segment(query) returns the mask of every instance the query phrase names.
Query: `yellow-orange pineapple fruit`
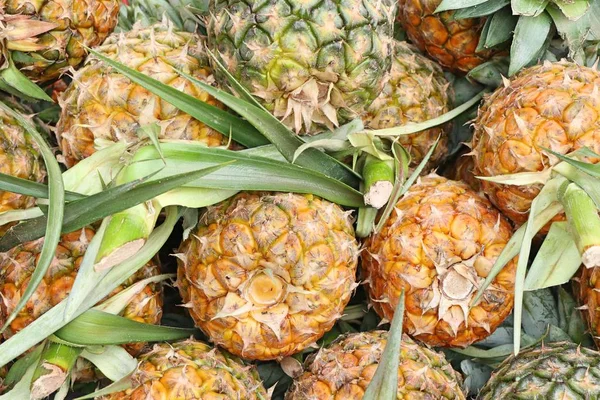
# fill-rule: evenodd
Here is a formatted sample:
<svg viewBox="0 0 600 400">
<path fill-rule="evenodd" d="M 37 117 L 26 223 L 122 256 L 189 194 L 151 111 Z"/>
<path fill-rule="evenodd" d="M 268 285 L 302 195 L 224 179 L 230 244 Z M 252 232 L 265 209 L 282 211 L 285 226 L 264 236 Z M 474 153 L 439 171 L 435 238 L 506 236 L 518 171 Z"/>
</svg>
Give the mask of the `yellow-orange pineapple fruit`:
<svg viewBox="0 0 600 400">
<path fill-rule="evenodd" d="M 510 313 L 513 305 L 516 261 L 511 261 L 492 282 L 477 305 L 470 307 L 470 303 L 512 234 L 511 225 L 486 199 L 472 190 L 464 183 L 448 180 L 433 174 L 420 179 L 397 203 L 393 212 L 379 233 L 374 234 L 367 239 L 362 257 L 365 278 L 374 308 L 384 318 L 391 321 L 401 292 L 404 288 L 406 299 L 404 329 L 410 336 L 433 346 L 465 347 L 490 335 Z"/>
<path fill-rule="evenodd" d="M 356 286 L 355 278 L 358 248 L 349 214 L 336 205 L 311 195 L 254 192 L 239 194 L 209 209 L 200 219 L 198 229 L 180 246 L 178 258 L 178 286 L 187 307 L 196 323 L 214 343 L 241 357 L 256 360 L 277 359 L 297 353 L 318 340 L 340 317 Z"/>
<path fill-rule="evenodd" d="M 239 400 L 265 400 L 269 399 L 255 368 L 251 366 L 244 365 L 242 361 L 219 349 L 210 347 L 202 342 L 191 340 L 171 344 L 165 343 L 155 344 L 153 348 L 139 357 L 139 363 L 137 368 L 131 376 L 133 387 L 129 389 L 102 397 L 103 400 Z"/>
<path fill-rule="evenodd" d="M 120 0 L 0 0 L 0 29 L 0 56 L 0 69 L 4 66 L 6 53 L 10 51 L 12 61 L 25 75 L 34 80 L 43 82 L 55 79 L 73 67 L 78 67 L 84 60 L 87 54 L 86 46 L 94 47 L 102 43 L 117 25 Z"/>
<path fill-rule="evenodd" d="M 37 182 L 44 182 L 46 175 L 44 163 L 37 146 L 34 140 L 18 122 L 10 115 L 0 109 L 0 172 L 12 176 Z M 5 191 L 0 191 L 0 213 L 18 209 L 26 209 L 34 206 L 36 200 L 31 197 Z"/>
<path fill-rule="evenodd" d="M 446 69 L 453 72 L 465 73 L 486 61 L 492 56 L 493 52 L 488 50 L 480 52 L 476 51 L 485 20 L 480 18 L 454 19 L 454 11 L 446 11 L 439 13 L 434 12 L 443 0 L 399 0 L 398 7 L 398 21 L 405 30 L 410 41 L 423 51 L 436 60 Z"/>
<path fill-rule="evenodd" d="M 138 131 L 140 127 L 155 123 L 160 127 L 159 138 L 200 141 L 208 146 L 226 145 L 227 140 L 223 135 L 153 94 L 143 87 L 133 83 L 127 78 L 93 56 L 89 56 L 84 66 L 75 75 L 73 81 L 64 93 L 60 102 L 62 110 L 57 129 L 57 136 L 64 161 L 69 167 L 106 145 L 119 141 L 134 143 L 139 140 Z M 212 71 L 209 67 L 203 41 L 198 34 L 176 31 L 167 23 L 159 23 L 148 27 L 137 26 L 131 31 L 124 33 L 114 33 L 96 50 L 102 54 L 161 82 L 178 89 L 211 105 L 224 108 L 222 104 L 182 76 L 177 73 L 176 68 L 206 83 L 213 83 Z"/>
<path fill-rule="evenodd" d="M 312 355 L 307 359 L 304 373 L 296 379 L 286 395 L 285 400 L 362 400 L 383 355 L 389 332 L 380 331 L 347 334 L 339 337 L 329 346 Z M 466 399 L 461 387 L 462 379 L 442 354 L 416 343 L 408 337 L 404 335 L 401 345 L 400 362 L 398 370 L 398 389 L 396 397 L 390 400 L 418 399 L 461 400 Z"/>
<path fill-rule="evenodd" d="M 452 106 L 453 90 L 444 75 L 439 65 L 422 55 L 412 46 L 406 42 L 395 41 L 393 62 L 383 90 L 369 108 L 367 113 L 363 118 L 367 127 L 374 129 L 385 129 L 413 123 L 423 122 L 440 116 L 450 110 Z M 411 165 L 416 166 L 420 163 L 438 137 L 441 138 L 429 161 L 430 166 L 436 166 L 447 153 L 448 149 L 448 135 L 450 124 L 446 124 L 413 134 L 400 136 L 399 141 L 411 154 Z"/>
<path fill-rule="evenodd" d="M 547 148 L 561 154 L 567 154 L 585 146 L 600 154 L 600 71 L 565 61 L 553 62 L 549 62 L 526 69 L 486 98 L 478 113 L 472 144 L 476 175 L 490 177 L 507 174 L 547 171 L 560 160 L 542 148 Z M 538 195 L 542 184 L 524 186 L 500 184 L 482 180 L 482 188 L 494 205 L 517 224 L 522 224 L 527 220 L 532 200 Z M 588 157 L 586 161 L 596 163 L 597 159 Z"/>
</svg>

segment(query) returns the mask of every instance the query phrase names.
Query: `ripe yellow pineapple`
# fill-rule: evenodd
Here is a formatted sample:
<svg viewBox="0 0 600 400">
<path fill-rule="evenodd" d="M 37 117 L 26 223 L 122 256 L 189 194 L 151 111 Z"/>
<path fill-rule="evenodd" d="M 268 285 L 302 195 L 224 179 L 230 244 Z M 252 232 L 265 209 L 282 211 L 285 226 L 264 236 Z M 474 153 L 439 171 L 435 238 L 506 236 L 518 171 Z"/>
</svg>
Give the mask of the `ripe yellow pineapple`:
<svg viewBox="0 0 600 400">
<path fill-rule="evenodd" d="M 46 174 L 43 160 L 33 139 L 15 119 L 0 109 L 0 172 L 5 174 L 32 181 L 41 182 L 45 180 Z M 17 209 L 24 209 L 32 207 L 36 199 L 10 192 L 0 191 L 0 213 Z"/>
<path fill-rule="evenodd" d="M 478 65 L 486 61 L 492 56 L 493 52 L 488 50 L 481 52 L 476 51 L 485 20 L 479 18 L 467 19 L 454 19 L 454 11 L 434 12 L 443 0 L 399 0 L 398 8 L 398 20 L 407 33 L 408 37 L 420 50 L 424 51 L 450 71 L 466 73 Z"/>
<path fill-rule="evenodd" d="M 372 332 L 354 333 L 339 337 L 329 346 L 312 355 L 307 359 L 304 373 L 296 379 L 286 395 L 285 400 L 328 400 L 332 399 L 355 400 L 362 399 L 383 355 L 388 333 L 384 331 L 374 331 Z M 459 374 L 453 370 L 450 364 L 443 355 L 416 343 L 404 335 L 401 345 L 400 363 L 398 370 L 398 389 L 396 399 L 466 399 L 461 387 L 462 380 Z"/>
<path fill-rule="evenodd" d="M 4 57 L 8 51 L 14 63 L 27 76 L 36 81 L 47 81 L 55 79 L 71 68 L 79 66 L 84 60 L 87 54 L 85 46 L 93 47 L 99 45 L 113 30 L 117 24 L 120 0 L 41 0 L 37 1 L 25 0 L 0 0 L 0 69 L 7 61 Z"/>
<path fill-rule="evenodd" d="M 383 90 L 369 108 L 367 114 L 363 119 L 368 127 L 374 129 L 385 129 L 407 124 L 421 122 L 435 118 L 449 111 L 451 107 L 453 92 L 440 67 L 435 63 L 418 53 L 414 47 L 405 42 L 395 41 L 394 56 L 391 68 Z M 444 126 L 432 128 L 415 134 L 401 136 L 399 141 L 410 152 L 412 159 L 411 165 L 415 166 L 419 164 L 437 138 L 441 137 L 438 145 L 431 157 L 429 165 L 436 165 L 447 154 L 448 132 L 450 124 Z"/>
<path fill-rule="evenodd" d="M 75 75 L 73 81 L 61 99 L 62 114 L 57 129 L 58 141 L 66 164 L 71 167 L 80 160 L 89 156 L 106 144 L 118 141 L 136 142 L 139 138 L 137 132 L 140 127 L 154 123 L 160 126 L 160 138 L 200 141 L 209 146 L 225 145 L 228 141 L 221 134 L 161 99 L 101 62 L 91 55 L 83 67 Z M 175 31 L 168 23 L 160 23 L 147 27 L 136 26 L 132 31 L 112 35 L 96 50 L 108 57 L 212 105 L 223 108 L 224 106 L 178 73 L 174 69 L 179 69 L 207 83 L 213 83 L 212 71 L 208 66 L 203 42 L 200 36 L 192 33 Z"/>
<path fill-rule="evenodd" d="M 216 206 L 210 207 L 200 220 L 198 229 L 180 246 L 178 258 L 178 286 L 187 307 L 196 323 L 214 343 L 241 357 L 256 360 L 278 359 L 298 352 L 312 344 L 331 328 L 341 315 L 356 285 L 355 277 L 358 252 L 358 247 L 349 215 L 337 205 L 310 195 L 278 193 L 242 193 Z"/>
<path fill-rule="evenodd" d="M 331 128 L 360 116 L 377 96 L 384 82 L 383 78 L 389 68 L 391 57 L 395 2 L 390 0 L 352 0 L 308 1 L 291 0 L 283 1 L 209 0 L 208 43 L 221 62 L 235 78 L 260 100 L 263 106 L 299 134 L 314 134 L 326 127 Z M 223 87 L 228 85 L 226 78 L 217 73 Z"/>
<path fill-rule="evenodd" d="M 433 174 L 418 181 L 395 206 L 395 211 L 386 222 L 381 231 L 367 239 L 362 257 L 362 264 L 373 305 L 379 315 L 391 321 L 402 289 L 406 292 L 404 331 L 413 337 L 433 346 L 465 347 L 490 335 L 510 313 L 513 305 L 516 262 L 512 261 L 498 274 L 477 305 L 470 307 L 470 303 L 502 250 L 512 235 L 511 225 L 487 200 L 462 183 L 448 180 Z"/>
<path fill-rule="evenodd" d="M 155 345 L 150 351 L 146 352 L 139 357 L 140 361 L 136 370 L 131 377 L 132 388 L 102 397 L 103 400 L 194 400 L 198 399 L 241 400 L 265 400 L 269 398 L 254 367 L 244 365 L 242 361 L 224 352 L 198 341 L 188 340 L 172 344 L 164 343 Z"/>
<path fill-rule="evenodd" d="M 54 258 L 43 280 L 34 294 L 22 310 L 3 333 L 5 339 L 10 338 L 68 296 L 72 287 L 81 262 L 90 240 L 94 235 L 94 230 L 90 227 L 63 235 L 56 250 Z M 7 317 L 12 313 L 25 290 L 33 272 L 43 244 L 43 238 L 17 246 L 5 253 L 0 253 L 0 325 L 3 325 Z M 161 284 L 156 283 L 148 285 L 132 299 L 122 313 L 124 317 L 140 322 L 152 324 L 159 324 L 162 314 L 162 305 L 163 297 Z M 155 264 L 148 264 L 112 293 L 113 295 L 138 281 L 159 274 L 159 267 Z M 144 345 L 138 343 L 125 346 L 127 350 L 134 354 L 140 351 Z"/>
<path fill-rule="evenodd" d="M 597 346 L 600 346 L 600 268 L 587 268 L 582 265 L 578 274 L 572 281 L 574 285 L 574 292 L 580 305 L 580 309 L 588 325 L 591 334 Z"/>
<path fill-rule="evenodd" d="M 545 151 L 544 147 L 561 154 L 567 154 L 586 146 L 600 154 L 600 90 L 600 71 L 565 61 L 552 63 L 548 62 L 527 69 L 486 98 L 478 113 L 472 144 L 476 175 L 489 177 L 506 174 L 545 171 L 558 162 L 558 158 Z M 531 203 L 541 189 L 541 185 L 505 185 L 482 180 L 482 189 L 500 210 L 517 224 L 522 224 L 527 220 Z M 587 162 L 596 163 L 598 159 L 588 158 Z"/>
</svg>

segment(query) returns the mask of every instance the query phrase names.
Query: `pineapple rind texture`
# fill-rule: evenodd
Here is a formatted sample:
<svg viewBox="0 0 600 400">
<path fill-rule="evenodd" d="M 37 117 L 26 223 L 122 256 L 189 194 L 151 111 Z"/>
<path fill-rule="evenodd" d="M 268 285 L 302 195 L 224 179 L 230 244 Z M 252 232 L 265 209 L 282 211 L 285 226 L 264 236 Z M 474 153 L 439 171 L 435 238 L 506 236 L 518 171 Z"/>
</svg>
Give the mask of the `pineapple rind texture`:
<svg viewBox="0 0 600 400">
<path fill-rule="evenodd" d="M 452 10 L 439 13 L 434 12 L 443 0 L 399 0 L 398 8 L 398 20 L 405 30 L 410 41 L 420 49 L 436 60 L 447 70 L 457 73 L 466 73 L 486 61 L 493 55 L 493 51 L 487 50 L 479 52 L 476 51 L 485 20 L 480 18 L 460 19 L 454 19 Z"/>
<path fill-rule="evenodd" d="M 138 133 L 140 127 L 155 123 L 160 127 L 159 138 L 166 139 L 198 141 L 208 146 L 219 146 L 227 144 L 227 140 L 223 135 L 158 97 L 90 55 L 84 67 L 75 74 L 74 79 L 60 101 L 62 110 L 57 130 L 58 140 L 66 165 L 71 166 L 94 153 L 98 148 L 117 141 L 123 141 L 133 144 L 140 140 Z M 209 84 L 214 83 L 201 37 L 192 33 L 175 31 L 169 23 L 159 23 L 148 27 L 137 26 L 130 32 L 113 34 L 96 50 L 106 56 L 209 104 L 224 109 L 222 104 L 175 71 L 177 69 Z"/>
<path fill-rule="evenodd" d="M 582 314 L 589 328 L 589 331 L 593 338 L 596 346 L 600 345 L 600 267 L 588 268 L 582 265 L 577 275 L 572 280 L 574 292 Z"/>
<path fill-rule="evenodd" d="M 600 398 L 600 353 L 596 351 L 571 343 L 561 342 L 562 343 L 543 344 L 538 348 L 524 350 L 516 356 L 511 356 L 502 363 L 478 395 L 477 400 L 495 400 L 499 399 L 514 400 L 521 399 L 568 400 L 587 400 Z"/>
<path fill-rule="evenodd" d="M 412 337 L 432 346 L 465 347 L 490 335 L 511 312 L 514 300 L 515 260 L 511 261 L 492 282 L 477 305 L 471 307 L 470 303 L 500 254 L 512 235 L 512 226 L 485 198 L 473 191 L 465 184 L 431 174 L 420 179 L 395 206 L 395 210 L 379 233 L 367 238 L 362 256 L 363 270 L 373 306 L 380 316 L 391 322 L 401 293 L 405 289 L 405 304 L 404 331 Z"/>
<path fill-rule="evenodd" d="M 423 122 L 441 116 L 452 108 L 453 91 L 442 70 L 437 64 L 419 53 L 417 49 L 406 42 L 394 41 L 394 55 L 391 68 L 381 93 L 369 108 L 367 113 L 363 118 L 367 127 L 374 129 L 385 129 L 413 123 Z M 428 163 L 429 166 L 436 166 L 448 152 L 448 135 L 451 124 L 447 124 L 409 135 L 403 135 L 399 137 L 399 141 L 409 152 L 411 156 L 411 166 L 416 167 L 423 159 L 439 136 L 440 140 Z"/>
<path fill-rule="evenodd" d="M 389 69 L 391 58 L 395 2 L 388 0 L 312 0 L 308 1 L 284 0 L 211 0 L 208 24 L 208 41 L 211 49 L 229 72 L 272 113 L 299 134 L 314 134 L 325 127 L 332 128 L 360 116 L 380 92 L 385 74 Z M 221 74 L 216 74 L 223 87 L 228 85 L 227 78 Z"/>
<path fill-rule="evenodd" d="M 475 125 L 472 147 L 475 164 L 475 174 L 479 176 L 492 177 L 497 175 L 546 171 L 561 160 L 545 151 L 544 147 L 563 155 L 585 147 L 600 154 L 600 71 L 565 61 L 551 63 L 549 62 L 526 69 L 486 98 L 480 109 Z M 483 190 L 502 213 L 519 225 L 527 221 L 531 203 L 541 189 L 542 185 L 504 185 L 485 180 L 481 182 Z M 591 163 L 599 162 L 596 157 L 588 157 L 584 160 Z"/>
<path fill-rule="evenodd" d="M 185 400 L 208 399 L 233 400 L 268 400 L 267 394 L 254 367 L 245 365 L 238 359 L 221 350 L 211 347 L 201 342 L 189 340 L 171 344 L 164 343 L 157 344 L 149 351 L 139 357 L 140 362 L 132 376 L 133 388 L 102 397 L 103 400 Z"/>
<path fill-rule="evenodd" d="M 355 277 L 358 253 L 358 247 L 349 215 L 336 205 L 311 195 L 280 193 L 242 193 L 218 205 L 210 207 L 200 220 L 198 229 L 180 246 L 178 257 L 178 286 L 187 307 L 197 326 L 201 328 L 214 343 L 243 358 L 254 360 L 278 359 L 297 353 L 318 340 L 340 317 L 356 286 Z"/>
<path fill-rule="evenodd" d="M 44 163 L 36 143 L 33 139 L 17 121 L 0 109 L 0 172 L 8 175 L 41 183 L 45 181 L 46 173 Z M 19 209 L 26 209 L 32 207 L 35 203 L 35 199 L 31 197 L 5 191 L 0 191 L 0 212 L 4 212 Z"/>
<path fill-rule="evenodd" d="M 30 33 L 35 36 L 17 40 L 8 40 L 7 48 L 12 51 L 12 58 L 16 65 L 27 76 L 33 80 L 43 82 L 55 79 L 72 68 L 76 68 L 84 61 L 87 54 L 85 46 L 94 47 L 102 43 L 117 25 L 120 0 L 0 0 L 0 26 L 4 17 L 9 25 L 16 16 L 20 19 L 25 17 L 30 18 L 25 22 L 29 25 Z M 38 35 L 31 33 L 38 22 L 55 24 L 53 28 Z"/>
<path fill-rule="evenodd" d="M 90 241 L 94 235 L 94 230 L 89 227 L 62 235 L 53 260 L 44 278 L 35 292 L 22 310 L 3 333 L 3 337 L 7 339 L 17 333 L 37 319 L 51 308 L 67 298 L 74 283 L 76 275 Z M 5 253 L 0 253 L 0 327 L 12 312 L 26 289 L 34 270 L 42 248 L 44 238 L 17 246 Z M 151 283 L 135 296 L 124 309 L 121 315 L 135 321 L 151 324 L 159 324 L 162 314 L 163 293 L 161 283 Z M 132 276 L 114 291 L 112 296 L 139 281 L 160 274 L 157 264 L 149 263 Z M 144 347 L 139 342 L 123 346 L 134 355 Z"/>
<path fill-rule="evenodd" d="M 373 331 L 343 335 L 338 338 L 329 346 L 312 355 L 306 360 L 304 373 L 294 381 L 284 399 L 288 400 L 328 400 L 332 399 L 355 400 L 362 399 L 382 357 L 386 345 L 388 332 L 384 331 Z M 466 398 L 462 390 L 462 379 L 442 354 L 416 343 L 405 335 L 402 339 L 398 377 L 397 400 L 409 399 L 464 400 Z"/>
</svg>

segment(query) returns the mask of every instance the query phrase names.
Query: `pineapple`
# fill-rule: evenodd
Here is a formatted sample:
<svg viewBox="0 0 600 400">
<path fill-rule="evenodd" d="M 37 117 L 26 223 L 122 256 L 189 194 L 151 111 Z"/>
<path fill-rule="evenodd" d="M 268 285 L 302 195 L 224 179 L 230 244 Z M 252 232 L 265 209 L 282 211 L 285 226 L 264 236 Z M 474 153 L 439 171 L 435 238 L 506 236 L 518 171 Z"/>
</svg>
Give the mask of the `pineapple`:
<svg viewBox="0 0 600 400">
<path fill-rule="evenodd" d="M 395 41 L 394 56 L 388 79 L 381 93 L 368 109 L 367 115 L 363 117 L 366 126 L 373 129 L 380 129 L 391 128 L 402 125 L 421 122 L 438 117 L 450 110 L 453 94 L 452 89 L 439 66 L 417 52 L 414 47 L 405 42 Z M 432 128 L 424 131 L 409 135 L 401 136 L 399 141 L 410 152 L 412 159 L 411 165 L 415 167 L 420 163 L 439 135 L 440 141 L 430 160 L 430 165 L 437 165 L 447 153 L 449 124 L 445 126 Z"/>
<path fill-rule="evenodd" d="M 91 55 L 83 67 L 75 75 L 73 81 L 60 100 L 62 110 L 57 129 L 57 135 L 65 164 L 70 167 L 107 144 L 118 141 L 134 142 L 139 139 L 137 131 L 140 127 L 155 123 L 160 127 L 160 138 L 199 141 L 209 146 L 225 145 L 227 141 L 221 134 L 173 106 L 104 64 Z M 203 42 L 199 36 L 188 32 L 177 32 L 167 22 L 145 27 L 137 26 L 130 32 L 111 35 L 97 51 L 153 78 L 177 88 L 188 94 L 217 107 L 225 107 L 174 70 L 179 69 L 199 79 L 209 83 L 213 81 L 211 70 L 208 66 Z"/>
<path fill-rule="evenodd" d="M 539 347 L 531 349 L 526 349 L 516 356 L 511 356 L 502 363 L 476 398 L 482 400 L 511 399 L 519 399 L 572 400 L 579 399 L 583 400 L 600 398 L 600 353 L 596 351 L 567 342 L 543 344 Z"/>
<path fill-rule="evenodd" d="M 578 275 L 572 281 L 574 285 L 574 292 L 581 307 L 580 309 L 589 327 L 590 332 L 597 346 L 600 346 L 600 279 L 598 279 L 600 275 L 600 268 L 587 268 L 583 265 L 579 271 Z"/>
<path fill-rule="evenodd" d="M 100 45 L 117 25 L 120 0 L 41 0 L 37 1 L 25 0 L 0 0 L 0 69 L 8 60 L 2 58 L 10 51 L 12 61 L 27 76 L 36 81 L 43 82 L 55 79 L 70 69 L 79 66 L 84 60 L 87 54 L 85 46 L 92 47 Z"/>
<path fill-rule="evenodd" d="M 586 146 L 600 154 L 600 130 L 598 126 L 600 119 L 600 71 L 565 61 L 551 63 L 547 62 L 527 69 L 486 98 L 478 113 L 472 144 L 476 175 L 488 177 L 506 174 L 547 171 L 560 160 L 543 149 L 548 148 L 560 154 L 567 154 Z M 482 188 L 496 207 L 517 224 L 522 224 L 527 220 L 531 203 L 541 189 L 542 184 L 522 186 L 501 184 L 482 180 Z M 587 157 L 586 161 L 594 163 L 599 160 Z"/>
<path fill-rule="evenodd" d="M 285 398 L 287 400 L 328 400 L 332 399 L 361 400 L 378 366 L 385 347 L 388 333 L 384 331 L 369 332 L 354 333 L 338 337 L 330 346 L 307 358 L 305 372 L 294 381 Z M 416 343 L 404 335 L 401 345 L 401 352 L 398 373 L 398 386 L 397 399 L 466 399 L 461 387 L 462 380 L 459 374 L 453 370 L 450 364 L 443 355 Z"/>
<path fill-rule="evenodd" d="M 391 320 L 402 290 L 406 290 L 406 308 L 404 320 L 404 331 L 413 337 L 433 346 L 465 347 L 490 335 L 510 313 L 513 305 L 516 262 L 512 261 L 500 273 L 485 292 L 480 302 L 472 307 L 470 303 L 502 250 L 512 235 L 511 225 L 489 202 L 462 183 L 453 181 L 431 174 L 417 182 L 396 205 L 393 213 L 380 231 L 367 239 L 362 264 L 373 305 L 378 314 L 387 320 Z"/>
<path fill-rule="evenodd" d="M 133 388 L 102 397 L 103 400 L 193 400 L 197 399 L 244 400 L 265 400 L 269 398 L 254 367 L 246 366 L 238 359 L 224 352 L 198 341 L 188 340 L 172 344 L 163 343 L 154 345 L 152 349 L 139 357 L 140 361 L 136 370 L 131 377 Z"/>
<path fill-rule="evenodd" d="M 466 73 L 489 59 L 494 53 L 489 50 L 477 52 L 480 36 L 485 20 L 479 18 L 454 20 L 454 11 L 434 12 L 443 0 L 399 0 L 398 21 L 405 30 L 410 41 L 448 70 L 457 73 Z"/>
<path fill-rule="evenodd" d="M 85 228 L 63 235 L 55 253 L 55 257 L 43 280 L 34 294 L 22 310 L 3 333 L 4 339 L 8 339 L 31 323 L 51 308 L 67 298 L 69 294 L 85 252 L 94 232 L 93 228 Z M 36 262 L 43 245 L 43 238 L 35 241 L 25 243 L 16 247 L 5 253 L 0 253 L 0 326 L 4 325 L 4 321 L 12 313 L 25 290 L 35 268 Z M 143 291 L 136 295 L 123 311 L 122 315 L 129 319 L 150 324 L 159 324 L 162 314 L 162 288 L 160 284 L 150 284 L 145 287 Z M 148 264 L 135 274 L 119 288 L 114 291 L 113 295 L 138 281 L 159 274 L 159 267 L 154 264 Z M 133 354 L 139 353 L 144 344 L 128 344 L 125 348 Z"/>
<path fill-rule="evenodd" d="M 33 139 L 15 119 L 0 109 L 0 172 L 9 175 L 24 179 L 42 183 L 45 179 L 46 175 L 44 163 L 36 144 Z M 0 213 L 18 209 L 26 209 L 32 207 L 35 202 L 34 198 L 10 192 L 0 191 Z M 0 232 L 7 227 L 0 227 Z"/>
<path fill-rule="evenodd" d="M 241 193 L 218 205 L 210 207 L 200 220 L 198 229 L 180 246 L 178 258 L 178 286 L 187 307 L 196 323 L 214 343 L 241 357 L 254 360 L 278 359 L 297 353 L 312 344 L 331 328 L 341 315 L 356 285 L 355 279 L 358 251 L 358 247 L 349 215 L 336 205 L 310 195 L 275 193 Z"/>
<path fill-rule="evenodd" d="M 395 3 L 390 0 L 358 0 L 298 1 L 210 0 L 209 7 L 210 12 L 207 26 L 209 47 L 231 74 L 250 92 L 256 96 L 266 109 L 300 134 L 313 134 L 326 127 L 331 129 L 361 115 L 380 92 L 391 60 Z M 223 87 L 228 85 L 223 74 L 216 74 Z"/>
</svg>

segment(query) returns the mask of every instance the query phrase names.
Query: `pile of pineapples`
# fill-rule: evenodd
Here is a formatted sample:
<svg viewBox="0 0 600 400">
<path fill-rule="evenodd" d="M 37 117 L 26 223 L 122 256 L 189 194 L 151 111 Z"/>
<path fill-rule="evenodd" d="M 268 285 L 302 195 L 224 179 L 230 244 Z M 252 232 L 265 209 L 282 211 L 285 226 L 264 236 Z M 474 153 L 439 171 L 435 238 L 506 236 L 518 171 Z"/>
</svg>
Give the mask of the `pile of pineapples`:
<svg viewBox="0 0 600 400">
<path fill-rule="evenodd" d="M 0 400 L 97 398 L 142 400 L 243 399 L 315 400 L 474 399 L 600 399 L 600 119 L 600 2 L 595 0 L 260 0 L 0 0 Z"/>
</svg>

